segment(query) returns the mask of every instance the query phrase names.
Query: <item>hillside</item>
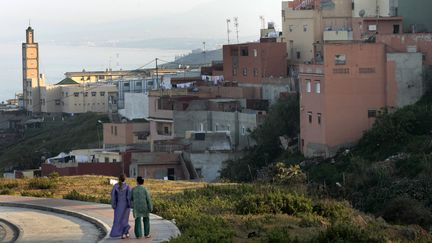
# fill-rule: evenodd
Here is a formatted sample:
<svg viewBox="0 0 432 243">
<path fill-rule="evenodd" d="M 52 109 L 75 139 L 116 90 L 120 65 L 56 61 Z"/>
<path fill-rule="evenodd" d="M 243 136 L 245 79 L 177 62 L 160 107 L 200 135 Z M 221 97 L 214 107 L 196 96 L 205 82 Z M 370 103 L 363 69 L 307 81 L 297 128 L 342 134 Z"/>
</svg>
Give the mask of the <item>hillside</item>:
<svg viewBox="0 0 432 243">
<path fill-rule="evenodd" d="M 98 130 L 100 139 L 102 138 L 102 129 L 97 120 L 107 121 L 108 118 L 104 115 L 92 114 L 88 113 L 71 117 L 65 117 L 64 121 L 58 117 L 54 120 L 46 118 L 41 128 L 33 128 L 25 130 L 22 138 L 16 140 L 13 144 L 9 145 L 0 144 L 0 171 L 7 169 L 31 169 L 39 167 L 42 157 L 49 157 L 58 155 L 61 152 L 69 151 L 73 149 L 96 147 L 98 146 Z"/>
<path fill-rule="evenodd" d="M 421 228 L 416 226 L 403 227 L 390 225 L 381 219 L 377 219 L 372 216 L 361 213 L 353 209 L 346 203 L 333 200 L 313 198 L 306 196 L 299 185 L 237 184 L 220 183 L 211 185 L 204 183 L 146 180 L 145 185 L 152 194 L 154 205 L 154 213 L 158 214 L 167 219 L 174 220 L 182 233 L 180 237 L 169 242 L 378 242 L 419 240 L 426 242 L 432 240 L 431 236 L 423 232 Z M 49 178 L 25 179 L 12 180 L 0 179 L 0 194 L 17 195 L 39 197 L 48 197 L 104 203 L 110 203 L 110 194 L 111 186 L 108 181 L 109 177 L 95 176 L 61 177 L 52 174 Z M 128 179 L 127 184 L 135 185 L 134 179 Z"/>
<path fill-rule="evenodd" d="M 218 50 L 214 50 L 203 52 L 195 53 L 191 53 L 187 55 L 181 57 L 172 62 L 161 65 L 161 67 L 166 68 L 178 68 L 179 65 L 186 65 L 194 67 L 194 66 L 198 66 L 211 63 L 213 61 L 222 61 L 223 57 L 222 49 L 216 49 Z"/>
</svg>

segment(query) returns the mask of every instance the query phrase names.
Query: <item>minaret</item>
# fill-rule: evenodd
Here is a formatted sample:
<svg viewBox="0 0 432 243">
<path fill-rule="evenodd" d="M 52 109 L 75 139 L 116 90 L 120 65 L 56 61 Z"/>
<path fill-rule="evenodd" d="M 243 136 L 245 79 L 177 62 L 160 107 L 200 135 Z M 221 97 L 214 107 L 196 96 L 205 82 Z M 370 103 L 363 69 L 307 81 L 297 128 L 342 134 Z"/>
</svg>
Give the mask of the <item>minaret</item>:
<svg viewBox="0 0 432 243">
<path fill-rule="evenodd" d="M 26 42 L 22 44 L 23 71 L 23 87 L 24 109 L 29 112 L 37 113 L 41 112 L 41 95 L 39 73 L 39 54 L 38 43 L 34 43 L 34 30 L 29 26 L 26 31 Z"/>
</svg>

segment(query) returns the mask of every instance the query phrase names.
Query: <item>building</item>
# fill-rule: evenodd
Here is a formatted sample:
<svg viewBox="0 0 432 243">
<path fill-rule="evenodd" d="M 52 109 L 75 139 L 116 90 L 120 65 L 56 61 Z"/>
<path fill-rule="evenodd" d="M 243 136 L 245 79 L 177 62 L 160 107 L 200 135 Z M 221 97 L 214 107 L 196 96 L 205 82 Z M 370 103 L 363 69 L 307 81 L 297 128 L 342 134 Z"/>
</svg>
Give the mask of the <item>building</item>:
<svg viewBox="0 0 432 243">
<path fill-rule="evenodd" d="M 135 152 L 132 153 L 131 162 L 132 162 L 129 168 L 129 172 L 132 177 L 141 176 L 145 178 L 168 180 L 186 180 L 190 179 L 189 173 L 181 154 L 175 153 L 155 153 Z"/>
<path fill-rule="evenodd" d="M 146 147 L 149 149 L 149 143 L 148 138 L 150 134 L 149 122 L 128 122 L 126 123 L 103 123 L 103 144 L 105 149 L 118 148 L 125 151 L 130 148 L 141 147 L 141 148 Z"/>
<path fill-rule="evenodd" d="M 422 77 L 422 54 L 417 52 L 393 53 L 387 53 L 385 45 L 381 43 L 335 43 L 324 45 L 324 63 L 312 65 L 304 64 L 300 66 L 300 124 L 301 150 L 306 157 L 331 157 L 340 149 L 352 146 L 362 137 L 363 133 L 372 127 L 377 116 L 386 108 L 390 110 L 414 103 L 419 100 L 424 93 L 424 89 Z"/>
<path fill-rule="evenodd" d="M 34 30 L 29 26 L 26 31 L 26 42 L 22 44 L 22 50 L 23 72 L 23 109 L 29 112 L 40 113 L 42 109 L 41 93 L 41 89 L 45 86 L 45 80 L 43 76 L 39 72 L 39 48 L 38 43 L 34 42 Z"/>
<path fill-rule="evenodd" d="M 147 94 L 149 90 L 154 90 L 156 87 L 158 82 L 159 81 L 155 78 L 148 77 L 150 78 L 132 79 L 122 79 L 115 82 L 118 88 L 118 108 L 120 109 L 124 109 L 125 107 L 125 95 L 128 93 L 140 93 Z"/>
<path fill-rule="evenodd" d="M 43 89 L 42 93 L 44 98 L 42 100 L 42 111 L 45 113 L 60 113 L 75 114 L 91 112 L 98 113 L 109 113 L 111 106 L 117 106 L 117 97 L 118 93 L 116 85 L 107 83 L 99 83 L 79 84 L 68 78 L 55 85 L 50 85 Z"/>
<path fill-rule="evenodd" d="M 249 43 L 229 45 L 223 45 L 223 58 L 224 62 L 223 67 L 223 76 L 226 81 L 233 81 L 242 84 L 261 84 L 264 78 L 275 77 L 286 77 L 288 72 L 287 68 L 286 43 L 278 42 L 262 42 L 258 43 Z"/>
<path fill-rule="evenodd" d="M 403 31 L 406 33 L 423 33 L 432 32 L 432 23 L 430 15 L 430 9 L 432 9 L 432 1 L 426 0 L 398 0 L 398 15 L 403 16 L 404 20 Z"/>
<path fill-rule="evenodd" d="M 145 78 L 150 76 L 151 74 L 149 70 L 140 70 L 142 69 L 134 70 L 117 70 L 107 69 L 104 71 L 88 71 L 84 70 L 81 72 L 66 72 L 65 75 L 66 78 L 69 78 L 78 83 L 87 83 L 102 82 L 120 80 L 128 79 Z"/>
</svg>

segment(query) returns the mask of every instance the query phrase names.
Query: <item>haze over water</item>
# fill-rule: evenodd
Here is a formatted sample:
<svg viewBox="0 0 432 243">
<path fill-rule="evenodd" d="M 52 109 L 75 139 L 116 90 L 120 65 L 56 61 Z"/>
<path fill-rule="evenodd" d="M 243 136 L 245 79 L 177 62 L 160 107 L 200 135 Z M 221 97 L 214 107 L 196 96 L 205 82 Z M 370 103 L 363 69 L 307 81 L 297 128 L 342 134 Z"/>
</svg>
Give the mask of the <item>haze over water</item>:
<svg viewBox="0 0 432 243">
<path fill-rule="evenodd" d="M 189 52 L 189 50 L 171 50 L 139 48 L 100 47 L 59 45 L 47 43 L 39 43 L 40 67 L 40 72 L 45 74 L 48 84 L 55 84 L 62 80 L 65 72 L 80 71 L 84 69 L 88 71 L 104 70 L 110 67 L 114 70 L 136 69 L 150 62 L 156 57 L 168 61 L 172 61 L 176 55 L 184 54 Z M 0 62 L 0 96 L 0 102 L 13 97 L 15 93 L 22 92 L 22 57 L 21 42 L 9 43 L 0 43 L 0 51 L 1 55 Z M 152 63 L 148 68 L 155 67 Z"/>
</svg>

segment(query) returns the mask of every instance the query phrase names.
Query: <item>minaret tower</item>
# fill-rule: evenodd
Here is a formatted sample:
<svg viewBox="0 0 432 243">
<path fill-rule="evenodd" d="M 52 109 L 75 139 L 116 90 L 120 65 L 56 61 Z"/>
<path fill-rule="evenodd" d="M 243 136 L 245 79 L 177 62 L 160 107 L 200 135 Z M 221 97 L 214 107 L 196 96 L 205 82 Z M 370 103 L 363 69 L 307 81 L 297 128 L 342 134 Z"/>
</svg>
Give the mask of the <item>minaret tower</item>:
<svg viewBox="0 0 432 243">
<path fill-rule="evenodd" d="M 41 95 L 39 73 L 39 54 L 38 43 L 34 43 L 34 30 L 29 26 L 26 31 L 26 42 L 22 44 L 23 71 L 23 87 L 24 109 L 29 112 L 33 112 L 37 113 L 41 112 Z"/>
</svg>

